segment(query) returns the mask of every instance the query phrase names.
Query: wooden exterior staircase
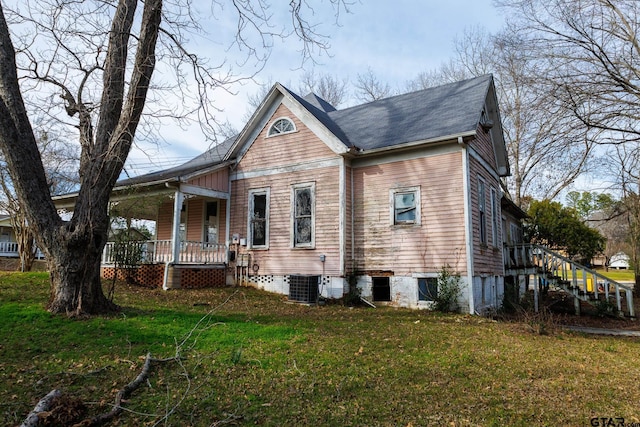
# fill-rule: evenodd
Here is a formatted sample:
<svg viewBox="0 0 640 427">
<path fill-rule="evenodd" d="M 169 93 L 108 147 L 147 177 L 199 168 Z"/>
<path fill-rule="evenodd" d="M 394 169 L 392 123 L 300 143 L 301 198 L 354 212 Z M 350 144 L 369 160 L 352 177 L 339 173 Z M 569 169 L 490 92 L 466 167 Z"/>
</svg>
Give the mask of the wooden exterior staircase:
<svg viewBox="0 0 640 427">
<path fill-rule="evenodd" d="M 535 311 L 539 311 L 539 303 L 540 293 L 545 290 L 552 289 L 560 290 L 573 296 L 576 314 L 580 314 L 581 300 L 594 306 L 609 307 L 615 307 L 616 313 L 621 316 L 635 317 L 632 286 L 622 284 L 608 278 L 603 275 L 543 246 L 532 244 L 518 244 L 506 246 L 504 252 L 505 276 L 527 277 L 527 290 L 533 285 Z"/>
</svg>

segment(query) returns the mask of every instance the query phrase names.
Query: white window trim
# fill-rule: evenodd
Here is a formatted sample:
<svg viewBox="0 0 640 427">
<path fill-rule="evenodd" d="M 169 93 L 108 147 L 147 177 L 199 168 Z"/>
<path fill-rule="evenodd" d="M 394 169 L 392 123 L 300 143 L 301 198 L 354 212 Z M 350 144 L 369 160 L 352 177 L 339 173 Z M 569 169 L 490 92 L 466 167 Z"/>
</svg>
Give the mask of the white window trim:
<svg viewBox="0 0 640 427">
<path fill-rule="evenodd" d="M 268 129 L 266 137 L 269 138 L 292 133 L 297 132 L 297 128 L 294 121 L 289 118 L 290 117 L 283 116 L 282 117 L 278 117 L 273 120 L 270 125 Z M 281 120 L 286 120 L 292 124 L 293 130 L 285 132 L 272 134 L 272 131 L 276 123 Z"/>
<path fill-rule="evenodd" d="M 390 225 L 394 227 L 404 227 L 421 226 L 421 195 L 420 186 L 413 186 L 411 187 L 402 187 L 398 188 L 390 189 L 389 194 L 389 201 Z M 395 195 L 398 193 L 408 193 L 411 192 L 415 193 L 416 213 L 416 217 L 414 222 L 404 222 L 396 224 L 395 217 Z"/>
<path fill-rule="evenodd" d="M 267 188 L 250 189 L 248 193 L 247 231 L 247 245 L 248 249 L 261 250 L 269 248 L 270 208 L 270 188 L 266 187 Z M 254 195 L 266 195 L 265 224 L 265 245 L 253 245 L 253 229 L 251 225 L 251 215 L 253 211 Z"/>
<path fill-rule="evenodd" d="M 477 196 L 478 218 L 479 223 L 478 224 L 478 235 L 481 246 L 485 246 L 488 244 L 487 227 L 487 216 L 486 193 L 487 188 L 485 180 L 482 177 L 478 176 Z M 482 198 L 480 190 L 482 187 Z M 483 230 L 484 232 L 484 241 L 483 238 Z M 480 209 L 482 205 L 483 209 Z M 482 212 L 485 215 L 481 215 Z"/>
<path fill-rule="evenodd" d="M 214 242 L 206 242 L 207 238 L 208 231 L 206 227 L 208 220 L 206 216 L 207 210 L 207 204 L 214 202 L 216 203 L 216 216 L 215 214 L 216 221 L 215 226 L 218 234 L 220 231 L 219 227 L 219 223 L 220 201 L 212 200 L 204 200 L 203 205 L 203 216 L 202 229 L 203 227 L 202 234 L 202 242 L 211 244 Z M 216 235 L 218 239 L 214 244 L 218 244 L 220 238 L 219 234 Z"/>
<path fill-rule="evenodd" d="M 304 183 L 291 184 L 290 201 L 290 247 L 293 249 L 315 249 L 315 236 L 316 238 L 315 225 L 316 217 L 315 213 L 316 209 L 316 182 L 306 182 Z M 304 189 L 309 188 L 311 192 L 311 242 L 307 243 L 296 244 L 295 237 L 295 222 L 296 190 Z"/>
<path fill-rule="evenodd" d="M 494 247 L 499 247 L 500 243 L 499 222 L 500 214 L 498 206 L 497 190 L 493 187 L 490 188 L 491 202 L 491 214 L 492 236 L 492 243 Z"/>
</svg>

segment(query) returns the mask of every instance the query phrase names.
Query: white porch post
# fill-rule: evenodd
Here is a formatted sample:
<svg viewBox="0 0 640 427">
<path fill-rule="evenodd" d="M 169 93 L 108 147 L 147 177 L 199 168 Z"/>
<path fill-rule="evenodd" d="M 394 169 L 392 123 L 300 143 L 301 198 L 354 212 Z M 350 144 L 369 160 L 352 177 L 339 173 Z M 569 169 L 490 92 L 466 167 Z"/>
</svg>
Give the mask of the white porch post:
<svg viewBox="0 0 640 427">
<path fill-rule="evenodd" d="M 169 275 L 169 266 L 179 260 L 180 252 L 180 216 L 184 199 L 184 195 L 179 189 L 175 191 L 174 200 L 174 210 L 172 228 L 172 232 L 171 261 L 167 262 L 165 265 L 163 281 L 163 289 L 165 290 L 169 289 L 168 283 Z"/>
<path fill-rule="evenodd" d="M 184 194 L 180 190 L 176 190 L 174 200 L 173 224 L 172 235 L 172 263 L 176 263 L 180 258 L 180 217 L 183 203 L 184 199 Z"/>
</svg>

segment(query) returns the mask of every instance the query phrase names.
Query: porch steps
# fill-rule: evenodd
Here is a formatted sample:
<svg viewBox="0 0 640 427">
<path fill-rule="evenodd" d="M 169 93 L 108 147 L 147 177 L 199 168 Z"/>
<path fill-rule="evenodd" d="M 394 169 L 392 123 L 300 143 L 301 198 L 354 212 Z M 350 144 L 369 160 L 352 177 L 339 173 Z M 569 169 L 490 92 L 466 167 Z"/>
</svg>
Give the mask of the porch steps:
<svg viewBox="0 0 640 427">
<path fill-rule="evenodd" d="M 509 273 L 523 274 L 534 277 L 534 301 L 536 312 L 538 309 L 540 293 L 552 288 L 566 293 L 574 297 L 574 305 L 577 315 L 581 310 L 580 300 L 587 303 L 599 310 L 622 316 L 635 317 L 635 311 L 633 301 L 633 290 L 631 286 L 625 285 L 610 279 L 599 273 L 541 245 L 523 244 L 505 247 L 505 270 Z"/>
</svg>

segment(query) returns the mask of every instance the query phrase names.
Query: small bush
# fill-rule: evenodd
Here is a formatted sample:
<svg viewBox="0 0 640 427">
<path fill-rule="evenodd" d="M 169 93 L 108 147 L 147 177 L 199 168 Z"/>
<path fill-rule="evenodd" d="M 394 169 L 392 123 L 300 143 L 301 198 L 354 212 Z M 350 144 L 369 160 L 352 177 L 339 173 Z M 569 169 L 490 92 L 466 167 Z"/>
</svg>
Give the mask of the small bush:
<svg viewBox="0 0 640 427">
<path fill-rule="evenodd" d="M 435 303 L 435 310 L 443 312 L 451 312 L 458 311 L 458 300 L 461 290 L 461 279 L 459 273 L 453 273 L 449 264 L 443 267 L 438 274 L 438 290 L 437 295 L 434 299 Z"/>
</svg>

